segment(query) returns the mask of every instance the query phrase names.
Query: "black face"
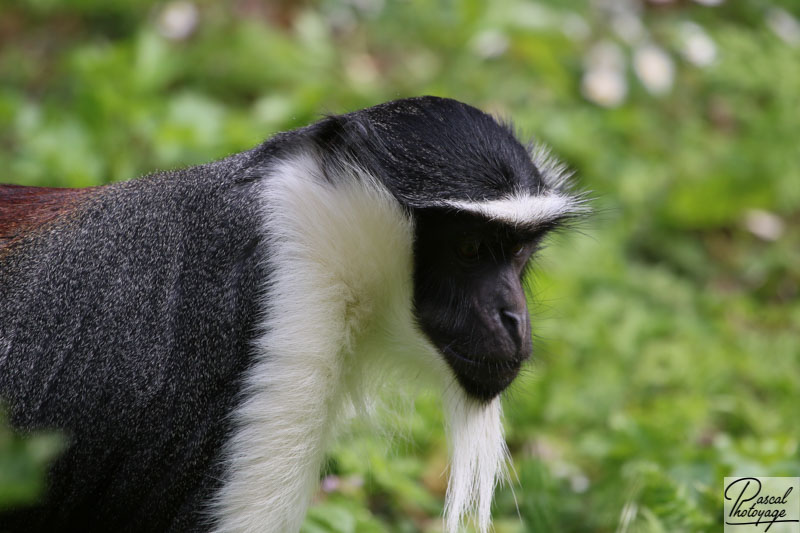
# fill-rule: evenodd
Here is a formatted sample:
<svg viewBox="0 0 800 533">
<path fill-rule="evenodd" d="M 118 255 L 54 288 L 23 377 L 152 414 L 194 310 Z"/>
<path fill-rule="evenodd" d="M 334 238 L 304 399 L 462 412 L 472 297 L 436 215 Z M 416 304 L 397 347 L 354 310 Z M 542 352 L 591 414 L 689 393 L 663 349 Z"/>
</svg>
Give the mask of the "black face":
<svg viewBox="0 0 800 533">
<path fill-rule="evenodd" d="M 439 350 L 468 394 L 480 400 L 489 400 L 504 390 L 518 374 L 521 365 L 530 355 L 532 348 L 530 321 L 522 281 L 526 266 L 541 237 L 537 232 L 519 233 L 504 225 L 492 223 L 473 215 L 435 210 L 416 211 L 415 272 L 415 310 L 421 328 Z"/>
</svg>

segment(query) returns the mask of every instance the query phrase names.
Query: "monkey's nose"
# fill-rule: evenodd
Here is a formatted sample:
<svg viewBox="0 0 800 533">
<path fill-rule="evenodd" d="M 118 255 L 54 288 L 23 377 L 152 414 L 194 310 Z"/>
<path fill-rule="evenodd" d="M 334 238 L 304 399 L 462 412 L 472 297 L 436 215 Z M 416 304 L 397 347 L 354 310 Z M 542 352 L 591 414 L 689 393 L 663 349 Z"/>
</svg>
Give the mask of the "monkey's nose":
<svg viewBox="0 0 800 533">
<path fill-rule="evenodd" d="M 506 309 L 502 309 L 500 312 L 501 320 L 513 340 L 517 346 L 521 346 L 526 332 L 526 318 L 525 314 Z"/>
</svg>

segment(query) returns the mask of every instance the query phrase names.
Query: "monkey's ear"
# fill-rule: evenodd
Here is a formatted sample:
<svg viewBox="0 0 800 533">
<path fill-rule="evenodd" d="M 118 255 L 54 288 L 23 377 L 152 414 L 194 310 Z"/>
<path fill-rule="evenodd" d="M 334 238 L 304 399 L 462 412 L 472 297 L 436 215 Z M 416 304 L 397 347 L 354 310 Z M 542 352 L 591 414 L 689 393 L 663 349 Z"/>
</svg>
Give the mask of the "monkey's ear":
<svg viewBox="0 0 800 533">
<path fill-rule="evenodd" d="M 346 122 L 341 116 L 331 115 L 316 123 L 307 129 L 308 139 L 326 168 L 338 168 L 344 160 L 353 158 L 352 150 L 353 142 L 352 136 L 346 126 Z"/>
<path fill-rule="evenodd" d="M 357 167 L 367 171 L 376 176 L 381 175 L 380 155 L 385 153 L 386 149 L 381 142 L 381 137 L 369 121 L 363 119 L 354 114 L 348 115 L 330 115 L 306 129 L 308 138 L 322 162 L 324 168 L 348 168 Z"/>
<path fill-rule="evenodd" d="M 329 115 L 308 128 L 309 139 L 318 147 L 327 151 L 337 151 L 347 139 L 342 117 L 337 115 Z"/>
</svg>

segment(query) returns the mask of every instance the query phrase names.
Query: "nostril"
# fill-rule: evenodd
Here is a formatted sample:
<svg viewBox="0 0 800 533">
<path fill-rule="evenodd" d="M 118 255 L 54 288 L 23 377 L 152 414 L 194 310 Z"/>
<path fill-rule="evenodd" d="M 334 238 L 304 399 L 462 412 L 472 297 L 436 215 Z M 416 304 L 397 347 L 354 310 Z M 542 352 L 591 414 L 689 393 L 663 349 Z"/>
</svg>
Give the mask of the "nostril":
<svg viewBox="0 0 800 533">
<path fill-rule="evenodd" d="M 516 342 L 519 343 L 522 339 L 524 335 L 525 321 L 524 314 L 504 309 L 500 311 L 501 320 L 508 331 L 509 331 Z"/>
</svg>

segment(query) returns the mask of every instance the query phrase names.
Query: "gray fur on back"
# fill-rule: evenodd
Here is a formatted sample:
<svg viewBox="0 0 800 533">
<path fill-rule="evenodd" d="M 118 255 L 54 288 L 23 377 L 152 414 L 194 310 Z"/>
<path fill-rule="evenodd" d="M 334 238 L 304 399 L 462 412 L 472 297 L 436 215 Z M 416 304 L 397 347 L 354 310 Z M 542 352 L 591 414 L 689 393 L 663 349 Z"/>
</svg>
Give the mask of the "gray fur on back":
<svg viewBox="0 0 800 533">
<path fill-rule="evenodd" d="M 24 431 L 55 428 L 63 432 L 70 446 L 51 468 L 49 492 L 36 507 L 0 515 L 0 530 L 53 531 L 58 529 L 132 531 L 179 531 L 205 529 L 203 505 L 219 482 L 219 452 L 229 430 L 228 416 L 236 402 L 240 378 L 247 368 L 258 310 L 256 304 L 265 279 L 260 219 L 255 192 L 259 181 L 246 177 L 258 162 L 271 155 L 269 145 L 209 165 L 165 173 L 104 187 L 72 212 L 0 253 L 0 394 L 7 405 L 13 426 Z"/>
</svg>

